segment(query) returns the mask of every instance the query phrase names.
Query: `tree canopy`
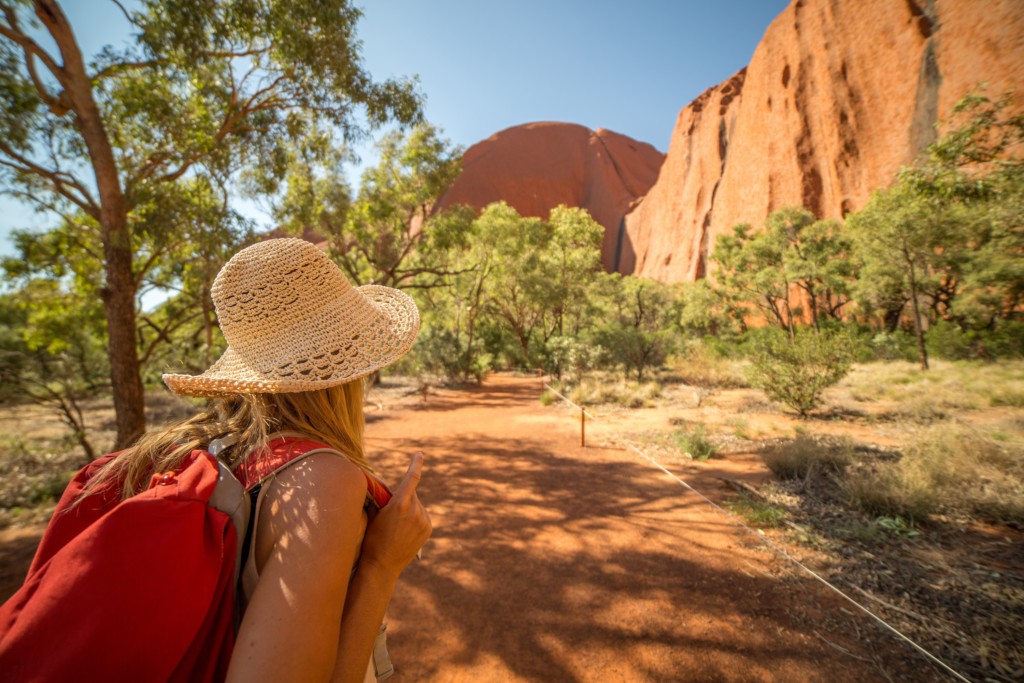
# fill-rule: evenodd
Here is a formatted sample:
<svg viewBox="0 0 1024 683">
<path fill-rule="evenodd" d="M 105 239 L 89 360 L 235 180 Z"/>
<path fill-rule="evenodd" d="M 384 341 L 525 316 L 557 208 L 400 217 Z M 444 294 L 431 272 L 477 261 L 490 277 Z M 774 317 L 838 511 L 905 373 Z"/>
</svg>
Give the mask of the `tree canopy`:
<svg viewBox="0 0 1024 683">
<path fill-rule="evenodd" d="M 131 44 L 106 47 L 90 61 L 81 51 L 74 31 L 57 0 L 2 0 L 0 6 L 0 175 L 9 193 L 30 202 L 78 230 L 95 235 L 91 249 L 82 251 L 104 273 L 99 290 L 105 315 L 119 445 L 130 443 L 144 428 L 144 404 L 137 339 L 139 288 L 154 264 L 183 259 L 173 248 L 189 206 L 189 186 L 204 186 L 223 193 L 240 169 L 258 164 L 270 186 L 288 172 L 290 142 L 308 130 L 313 120 L 347 140 L 390 120 L 410 125 L 420 119 L 420 97 L 412 79 L 373 80 L 362 66 L 354 28 L 360 11 L 346 0 L 143 0 L 139 10 L 123 12 L 135 31 Z M 51 51 L 38 37 L 43 32 L 57 48 Z"/>
</svg>

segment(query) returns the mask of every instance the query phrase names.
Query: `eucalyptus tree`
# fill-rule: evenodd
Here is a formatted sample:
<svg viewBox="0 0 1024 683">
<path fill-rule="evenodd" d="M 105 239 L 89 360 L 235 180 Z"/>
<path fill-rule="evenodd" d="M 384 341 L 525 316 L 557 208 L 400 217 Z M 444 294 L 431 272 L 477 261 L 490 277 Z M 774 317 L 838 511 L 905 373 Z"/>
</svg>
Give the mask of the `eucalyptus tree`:
<svg viewBox="0 0 1024 683">
<path fill-rule="evenodd" d="M 351 278 L 358 282 L 408 288 L 427 288 L 441 285 L 448 272 L 437 260 L 438 252 L 429 246 L 437 201 L 461 173 L 461 150 L 442 137 L 441 129 L 422 121 L 405 134 L 400 131 L 390 132 L 378 144 L 380 158 L 377 164 L 364 171 L 357 196 L 348 211 L 343 230 L 331 244 L 332 255 Z"/>
<path fill-rule="evenodd" d="M 925 324 L 942 320 L 954 323 L 964 331 L 992 331 L 1003 321 L 1019 317 L 1024 293 L 1024 164 L 1020 151 L 1024 139 L 1024 115 L 1008 113 L 1009 99 L 993 102 L 982 95 L 968 95 L 954 109 L 950 130 L 928 149 L 925 157 L 914 167 L 903 169 L 892 186 L 876 193 L 865 208 L 847 218 L 864 264 L 860 286 L 862 299 L 894 298 L 894 291 L 910 302 L 921 367 L 928 368 Z"/>
<path fill-rule="evenodd" d="M 720 267 L 717 288 L 723 299 L 733 303 L 733 310 L 742 316 L 743 310 L 735 304 L 749 303 L 760 310 L 765 319 L 788 331 L 791 342 L 795 335 L 795 322 L 804 312 L 803 306 L 793 301 L 795 294 L 806 303 L 812 324 L 818 332 L 821 316 L 838 319 L 843 307 L 849 302 L 855 262 L 851 258 L 852 244 L 839 221 L 818 219 L 804 207 L 788 206 L 772 212 L 767 218 L 764 231 L 753 232 L 749 225 L 735 226 L 733 234 L 719 237 L 713 257 Z"/>
<path fill-rule="evenodd" d="M 603 271 L 600 258 L 604 228 L 593 219 L 585 209 L 560 205 L 551 210 L 548 221 L 548 238 L 542 252 L 550 278 L 550 296 L 551 302 L 547 336 L 577 336 L 587 321 L 595 305 L 591 293 L 594 282 Z"/>
<path fill-rule="evenodd" d="M 719 236 L 711 258 L 717 265 L 716 277 L 717 283 L 716 288 L 732 313 L 736 316 L 741 326 L 748 311 L 746 304 L 753 305 L 768 322 L 788 331 L 792 340 L 794 333 L 794 313 L 792 299 L 792 283 L 783 264 L 787 243 L 786 234 L 777 230 L 755 232 L 749 224 L 741 224 L 733 227 L 733 234 Z"/>
<path fill-rule="evenodd" d="M 512 352 L 519 365 L 530 367 L 531 344 L 544 324 L 544 318 L 549 309 L 551 286 L 550 273 L 545 269 L 543 250 L 548 238 L 548 229 L 544 221 L 538 218 L 521 216 L 515 209 L 504 202 L 490 204 L 476 221 L 475 230 L 479 240 L 488 245 L 490 252 L 490 278 L 486 286 L 486 316 L 512 336 L 519 348 Z"/>
<path fill-rule="evenodd" d="M 876 192 L 864 209 L 848 217 L 848 223 L 856 240 L 858 252 L 864 262 L 861 284 L 862 297 L 867 290 L 869 297 L 875 285 L 882 285 L 888 298 L 894 286 L 911 302 L 911 316 L 918 348 L 918 356 L 922 369 L 929 369 L 928 355 L 924 338 L 925 324 L 923 294 L 933 287 L 937 276 L 937 260 L 948 257 L 941 254 L 945 244 L 949 245 L 955 223 L 935 205 L 916 196 L 904 185 L 898 184 L 888 190 Z"/>
<path fill-rule="evenodd" d="M 783 253 L 783 266 L 786 271 L 786 279 L 801 291 L 810 313 L 811 321 L 816 331 L 820 333 L 820 319 L 824 317 L 836 320 L 840 319 L 842 309 L 851 301 L 851 289 L 855 276 L 855 262 L 852 258 L 852 243 L 839 220 L 816 220 L 812 212 L 800 207 L 787 207 L 770 215 L 767 224 L 768 229 L 778 231 L 786 236 L 786 247 Z"/>
<path fill-rule="evenodd" d="M 253 166 L 243 172 L 243 185 L 249 197 L 261 203 L 269 202 L 269 209 L 278 233 L 327 240 L 336 248 L 344 242 L 347 222 L 352 202 L 352 191 L 345 173 L 345 165 L 357 160 L 345 145 L 339 145 L 333 131 L 317 124 L 312 117 L 302 134 L 284 144 L 281 151 L 283 162 L 279 167 Z"/>
<path fill-rule="evenodd" d="M 607 318 L 604 325 L 597 331 L 596 338 L 608 352 L 612 361 L 621 366 L 626 377 L 635 370 L 637 382 L 643 381 L 644 371 L 661 366 L 674 347 L 675 308 L 673 304 L 676 293 L 673 286 L 658 281 L 616 274 L 603 276 L 610 285 Z"/>
<path fill-rule="evenodd" d="M 83 411 L 83 401 L 108 385 L 109 369 L 101 335 L 102 311 L 97 299 L 52 279 L 36 278 L 26 282 L 16 290 L 0 295 L 0 399 L 21 402 L 28 400 L 52 409 L 68 427 L 87 460 L 92 461 L 97 454 L 90 439 Z"/>
<path fill-rule="evenodd" d="M 283 175 L 286 165 L 285 142 L 302 132 L 311 114 L 346 138 L 361 134 L 360 112 L 371 127 L 393 120 L 411 124 L 420 117 L 420 99 L 411 80 L 373 81 L 361 64 L 354 26 L 361 12 L 346 0 L 142 0 L 138 11 L 122 9 L 134 33 L 129 45 L 105 48 L 91 61 L 82 53 L 76 33 L 57 0 L 0 0 L 0 169 L 8 191 L 47 210 L 84 215 L 98 229 L 100 250 L 94 255 L 104 274 L 100 295 L 105 316 L 119 447 L 131 442 L 145 428 L 144 398 L 136 336 L 137 298 L 141 282 L 137 209 L 164 186 L 198 175 L 208 175 L 225 184 L 240 164 L 257 164 Z M 151 253 L 144 258 L 160 260 L 167 254 Z"/>
<path fill-rule="evenodd" d="M 965 97 L 954 107 L 948 132 L 930 147 L 924 163 L 904 171 L 899 180 L 919 200 L 939 206 L 944 213 L 958 222 L 949 244 L 942 247 L 944 277 L 933 295 L 934 315 L 953 322 L 963 330 L 991 330 L 1002 321 L 1021 317 L 1020 308 L 1024 295 L 1024 147 L 1024 112 L 1012 110 L 1009 96 L 995 101 L 975 92 Z"/>
</svg>

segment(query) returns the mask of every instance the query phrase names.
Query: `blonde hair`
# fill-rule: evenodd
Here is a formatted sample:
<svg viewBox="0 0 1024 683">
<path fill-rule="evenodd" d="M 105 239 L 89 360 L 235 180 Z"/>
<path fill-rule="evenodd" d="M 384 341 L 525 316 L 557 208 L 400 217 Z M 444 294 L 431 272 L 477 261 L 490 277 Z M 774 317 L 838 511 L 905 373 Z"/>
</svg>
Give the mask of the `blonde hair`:
<svg viewBox="0 0 1024 683">
<path fill-rule="evenodd" d="M 219 453 L 218 458 L 233 470 L 266 447 L 271 434 L 281 431 L 296 431 L 316 441 L 320 441 L 337 450 L 362 469 L 373 473 L 363 451 L 363 379 L 316 391 L 269 394 L 241 394 L 211 400 L 206 410 L 192 417 L 145 434 L 132 446 L 120 453 L 91 480 L 83 495 L 88 495 L 116 482 L 120 483 L 121 497 L 125 499 L 146 489 L 153 474 L 177 470 L 190 451 L 208 448 L 211 440 L 236 435 L 238 440 Z"/>
</svg>

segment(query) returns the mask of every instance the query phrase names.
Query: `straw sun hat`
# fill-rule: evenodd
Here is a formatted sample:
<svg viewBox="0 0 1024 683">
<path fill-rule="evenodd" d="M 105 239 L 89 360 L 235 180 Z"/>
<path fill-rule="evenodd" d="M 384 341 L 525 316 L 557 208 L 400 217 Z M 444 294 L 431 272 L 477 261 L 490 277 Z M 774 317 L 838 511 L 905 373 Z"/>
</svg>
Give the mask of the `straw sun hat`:
<svg viewBox="0 0 1024 683">
<path fill-rule="evenodd" d="M 163 380 L 174 393 L 193 396 L 221 396 L 230 394 L 287 393 L 322 389 L 363 377 L 395 361 L 411 348 L 418 332 L 420 320 L 416 305 L 408 295 L 387 287 L 370 285 L 354 288 L 341 271 L 322 250 L 301 239 L 269 239 L 244 249 L 231 258 L 216 276 L 211 292 L 227 347 L 226 353 L 201 375 L 163 374 Z"/>
</svg>

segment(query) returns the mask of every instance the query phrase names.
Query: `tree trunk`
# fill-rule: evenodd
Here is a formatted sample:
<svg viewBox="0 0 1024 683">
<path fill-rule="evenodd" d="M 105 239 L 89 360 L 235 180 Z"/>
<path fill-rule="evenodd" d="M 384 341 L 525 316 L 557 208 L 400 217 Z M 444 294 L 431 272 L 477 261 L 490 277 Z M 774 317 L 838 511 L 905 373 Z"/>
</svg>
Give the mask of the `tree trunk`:
<svg viewBox="0 0 1024 683">
<path fill-rule="evenodd" d="M 210 295 L 208 287 L 204 287 L 202 293 L 203 324 L 204 330 L 205 351 L 204 352 L 205 368 L 209 368 L 213 362 L 212 356 L 213 334 L 213 328 L 212 311 L 210 303 Z"/>
<path fill-rule="evenodd" d="M 69 396 L 66 402 L 63 398 L 58 402 L 66 425 L 71 429 L 76 440 L 82 448 L 87 463 L 93 462 L 97 456 L 93 447 L 87 436 L 87 432 L 82 417 L 80 408 L 72 395 Z"/>
<path fill-rule="evenodd" d="M 136 341 L 135 280 L 133 270 L 133 255 L 127 220 L 128 208 L 122 189 L 113 150 L 92 91 L 92 83 L 86 71 L 79 46 L 64 13 L 55 0 L 35 0 L 36 14 L 56 43 L 64 62 L 60 80 L 73 112 L 75 124 L 85 142 L 95 176 L 101 207 L 99 216 L 105 263 L 106 281 L 101 293 L 108 330 L 108 347 L 117 431 L 115 448 L 120 449 L 129 445 L 145 431 L 145 406 Z"/>
<path fill-rule="evenodd" d="M 814 290 L 813 286 L 808 286 L 806 289 L 809 301 L 809 305 L 811 310 L 813 325 L 816 333 L 820 334 L 820 329 L 816 293 Z"/>
<path fill-rule="evenodd" d="M 103 241 L 107 279 L 101 293 L 108 330 L 108 350 L 117 430 L 115 449 L 122 449 L 132 444 L 145 431 L 145 398 L 140 372 L 136 341 L 135 281 L 132 271 L 132 254 L 128 242 L 126 214 L 111 216 L 113 225 L 106 223 L 103 227 Z M 104 205 L 104 214 L 109 213 Z"/>
<path fill-rule="evenodd" d="M 476 309 L 474 308 L 469 318 L 468 325 L 467 344 L 464 356 L 464 367 L 465 371 L 464 376 L 467 380 L 472 366 L 473 354 L 472 350 L 474 341 L 475 325 Z"/>
<path fill-rule="evenodd" d="M 915 270 L 913 261 L 905 247 L 904 250 L 904 256 L 909 267 L 908 271 L 913 313 L 915 331 L 918 347 L 920 361 L 922 370 L 928 370 L 929 366 L 927 352 L 924 341 L 921 319 Z"/>
</svg>

